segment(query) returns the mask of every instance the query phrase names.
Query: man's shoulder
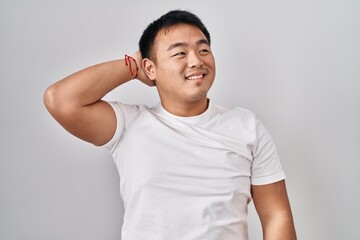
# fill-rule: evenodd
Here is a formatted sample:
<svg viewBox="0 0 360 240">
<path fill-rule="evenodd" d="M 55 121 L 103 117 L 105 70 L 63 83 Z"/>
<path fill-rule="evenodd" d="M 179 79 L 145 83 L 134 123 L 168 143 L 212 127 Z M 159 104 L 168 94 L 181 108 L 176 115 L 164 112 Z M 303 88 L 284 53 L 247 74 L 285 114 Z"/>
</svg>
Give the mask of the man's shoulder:
<svg viewBox="0 0 360 240">
<path fill-rule="evenodd" d="M 226 117 L 244 118 L 247 119 L 255 119 L 256 117 L 255 113 L 252 111 L 246 108 L 238 106 L 230 106 L 218 105 L 214 104 L 216 113 L 222 115 L 223 115 Z"/>
<path fill-rule="evenodd" d="M 112 101 L 108 103 L 112 105 L 113 106 L 117 106 L 115 107 L 122 109 L 120 110 L 131 111 L 150 111 L 155 107 L 151 107 L 145 104 L 130 103 L 126 103 L 119 101 Z"/>
</svg>

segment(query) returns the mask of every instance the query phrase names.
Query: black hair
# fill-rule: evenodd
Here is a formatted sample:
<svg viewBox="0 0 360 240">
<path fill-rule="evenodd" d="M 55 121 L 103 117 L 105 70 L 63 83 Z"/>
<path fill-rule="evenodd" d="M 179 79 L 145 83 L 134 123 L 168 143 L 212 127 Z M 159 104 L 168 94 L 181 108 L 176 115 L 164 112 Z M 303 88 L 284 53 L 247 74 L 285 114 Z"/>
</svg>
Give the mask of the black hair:
<svg viewBox="0 0 360 240">
<path fill-rule="evenodd" d="M 139 44 L 139 49 L 143 58 L 148 58 L 154 60 L 153 46 L 154 46 L 155 39 L 159 31 L 165 28 L 166 30 L 172 26 L 179 24 L 189 24 L 198 27 L 206 37 L 209 44 L 210 44 L 210 35 L 207 29 L 200 19 L 194 14 L 188 11 L 180 10 L 172 10 L 151 23 L 147 27 L 144 31 L 140 39 Z"/>
</svg>

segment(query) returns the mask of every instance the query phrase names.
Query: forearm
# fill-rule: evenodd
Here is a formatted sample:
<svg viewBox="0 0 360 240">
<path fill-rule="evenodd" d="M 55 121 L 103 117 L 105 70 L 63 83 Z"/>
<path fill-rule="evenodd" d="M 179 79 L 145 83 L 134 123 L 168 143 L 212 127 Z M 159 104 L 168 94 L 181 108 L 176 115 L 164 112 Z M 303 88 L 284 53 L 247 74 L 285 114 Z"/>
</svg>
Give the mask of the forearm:
<svg viewBox="0 0 360 240">
<path fill-rule="evenodd" d="M 96 145 L 101 145 L 109 141 L 114 134 L 117 126 L 116 116 L 112 107 L 107 103 L 101 100 L 106 94 L 115 88 L 127 82 L 135 77 L 139 80 L 148 85 L 153 86 L 154 82 L 149 80 L 144 73 L 140 64 L 142 62 L 141 55 L 137 50 L 126 65 L 124 60 L 116 60 L 95 65 L 75 73 L 52 85 L 45 91 L 44 100 L 46 107 L 52 116 L 69 132 L 79 138 Z"/>
<path fill-rule="evenodd" d="M 52 85 L 48 88 L 44 96 L 46 105 L 49 107 L 55 106 L 61 103 L 62 106 L 79 107 L 89 105 L 98 101 L 109 92 L 118 86 L 129 81 L 133 77 L 130 72 L 128 66 L 126 66 L 124 60 L 115 60 L 113 61 L 107 62 L 95 65 L 75 73 Z"/>
</svg>

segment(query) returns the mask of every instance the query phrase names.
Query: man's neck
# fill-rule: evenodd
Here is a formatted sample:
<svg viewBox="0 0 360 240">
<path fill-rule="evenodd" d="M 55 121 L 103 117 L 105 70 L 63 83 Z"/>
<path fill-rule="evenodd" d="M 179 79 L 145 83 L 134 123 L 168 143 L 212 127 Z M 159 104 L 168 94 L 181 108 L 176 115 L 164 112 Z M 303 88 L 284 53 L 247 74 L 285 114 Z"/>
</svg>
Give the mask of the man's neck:
<svg viewBox="0 0 360 240">
<path fill-rule="evenodd" d="M 208 107 L 209 99 L 205 98 L 199 101 L 195 102 L 185 102 L 187 103 L 179 102 L 170 102 L 172 103 L 161 101 L 162 106 L 165 110 L 174 115 L 182 117 L 188 117 L 200 115 L 206 111 Z"/>
</svg>

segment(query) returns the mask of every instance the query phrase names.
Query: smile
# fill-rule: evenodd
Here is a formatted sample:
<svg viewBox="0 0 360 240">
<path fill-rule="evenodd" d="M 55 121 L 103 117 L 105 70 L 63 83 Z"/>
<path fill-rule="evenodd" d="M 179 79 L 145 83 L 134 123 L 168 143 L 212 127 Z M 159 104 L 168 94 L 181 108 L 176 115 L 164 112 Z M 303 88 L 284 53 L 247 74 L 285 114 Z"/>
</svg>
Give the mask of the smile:
<svg viewBox="0 0 360 240">
<path fill-rule="evenodd" d="M 203 78 L 205 75 L 206 74 L 201 74 L 197 75 L 193 75 L 185 78 L 188 80 L 194 80 Z"/>
</svg>

